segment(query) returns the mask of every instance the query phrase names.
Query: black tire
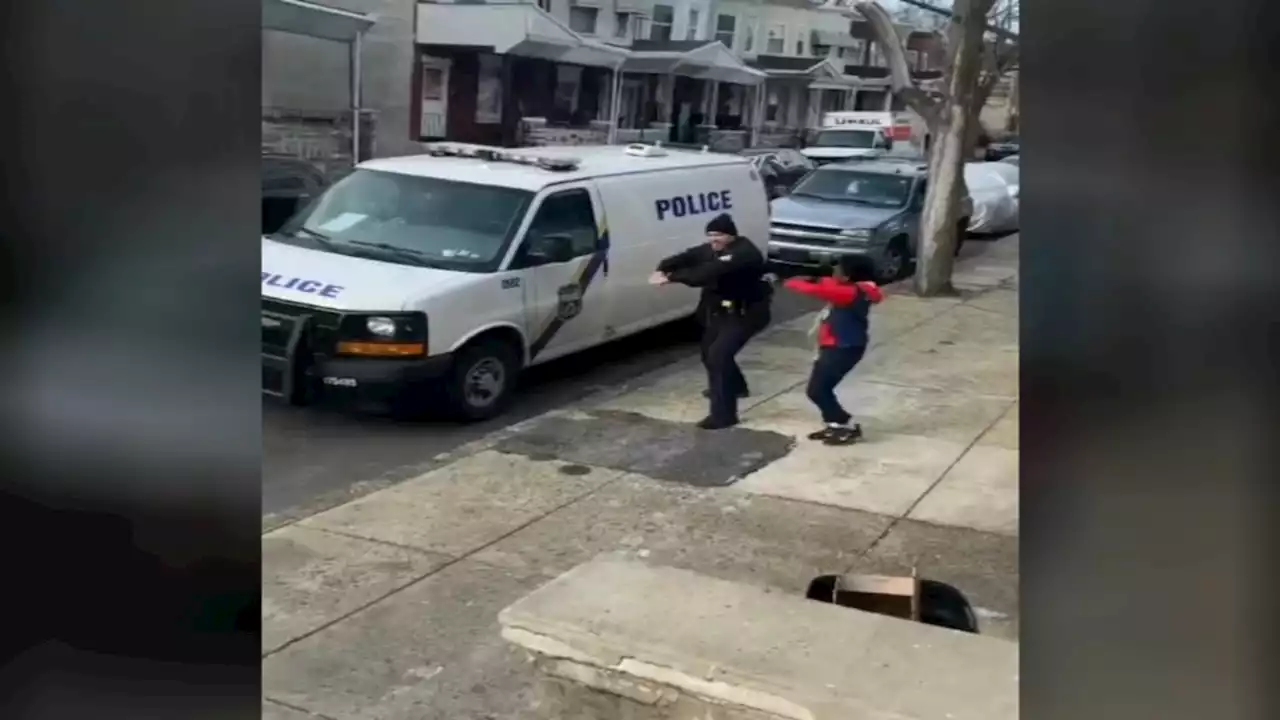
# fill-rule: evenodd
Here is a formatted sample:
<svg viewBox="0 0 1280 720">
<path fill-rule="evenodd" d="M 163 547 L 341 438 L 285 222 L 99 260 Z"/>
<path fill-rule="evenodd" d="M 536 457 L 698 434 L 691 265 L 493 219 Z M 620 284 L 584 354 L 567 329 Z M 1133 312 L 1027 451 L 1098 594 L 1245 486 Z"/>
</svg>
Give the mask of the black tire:
<svg viewBox="0 0 1280 720">
<path fill-rule="evenodd" d="M 911 263 L 911 254 L 907 239 L 904 235 L 891 239 L 885 251 L 885 256 L 881 262 L 877 263 L 875 269 L 876 281 L 880 284 L 888 284 L 899 280 L 906 276 Z"/>
<path fill-rule="evenodd" d="M 465 346 L 456 356 L 448 378 L 446 393 L 452 414 L 462 421 L 471 422 L 486 420 L 497 416 L 505 410 L 510 400 L 521 364 L 517 350 L 509 343 L 497 338 L 485 338 Z"/>
</svg>

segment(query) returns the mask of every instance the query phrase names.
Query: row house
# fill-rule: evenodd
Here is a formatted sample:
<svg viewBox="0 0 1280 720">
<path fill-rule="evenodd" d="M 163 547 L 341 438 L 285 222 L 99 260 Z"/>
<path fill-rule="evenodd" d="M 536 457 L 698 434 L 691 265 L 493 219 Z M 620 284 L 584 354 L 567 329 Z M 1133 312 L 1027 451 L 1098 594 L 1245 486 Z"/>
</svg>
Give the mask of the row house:
<svg viewBox="0 0 1280 720">
<path fill-rule="evenodd" d="M 640 0 L 434 0 L 417 4 L 417 61 L 413 93 L 421 103 L 414 130 L 419 140 L 447 139 L 501 145 L 569 144 L 655 140 L 744 146 L 748 129 L 741 116 L 720 113 L 720 94 L 733 99 L 764 80 L 764 75 L 710 37 L 710 0 L 669 0 L 669 4 Z"/>
<path fill-rule="evenodd" d="M 349 120 L 356 105 L 369 130 L 359 138 L 363 157 L 415 153 L 423 140 L 451 139 L 503 145 L 652 140 L 710 144 L 720 149 L 795 142 L 829 110 L 892 108 L 883 57 L 862 24 L 842 11 L 823 9 L 803 0 L 283 0 L 264 0 L 263 92 L 264 128 L 283 125 L 277 117 L 300 118 L 280 143 L 298 145 L 304 135 L 322 140 L 342 134 L 332 128 Z M 308 32 L 277 32 L 268 18 L 288 15 L 299 27 L 317 23 L 317 18 L 354 17 L 365 23 L 359 53 Z M 930 35 L 913 32 L 908 41 L 921 77 L 941 66 L 943 59 L 924 50 Z M 352 97 L 350 77 L 364 89 L 359 98 Z"/>
<path fill-rule="evenodd" d="M 785 145 L 799 143 L 807 132 L 820 125 L 823 113 L 844 110 L 875 111 L 905 111 L 889 90 L 888 69 L 883 49 L 874 40 L 868 24 L 845 9 L 822 7 L 806 0 L 723 0 L 717 4 L 717 38 L 768 76 L 760 95 L 759 120 L 761 145 Z M 908 59 L 917 80 L 937 78 L 945 58 L 937 35 L 900 26 L 899 31 L 907 39 Z"/>
</svg>

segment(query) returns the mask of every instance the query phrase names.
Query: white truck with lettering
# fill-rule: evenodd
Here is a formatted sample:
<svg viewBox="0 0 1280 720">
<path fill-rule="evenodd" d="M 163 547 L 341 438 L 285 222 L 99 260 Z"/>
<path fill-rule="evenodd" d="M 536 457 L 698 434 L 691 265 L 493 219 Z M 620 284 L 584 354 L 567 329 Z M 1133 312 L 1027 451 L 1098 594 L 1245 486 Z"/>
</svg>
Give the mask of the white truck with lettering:
<svg viewBox="0 0 1280 720">
<path fill-rule="evenodd" d="M 819 164 L 849 160 L 881 157 L 891 150 L 896 142 L 909 142 L 912 136 L 912 128 L 909 118 L 904 113 L 852 111 L 826 112 L 822 118 L 822 125 L 812 140 L 802 151 L 804 155 Z"/>
<path fill-rule="evenodd" d="M 440 399 L 465 420 L 489 418 L 503 410 L 519 370 L 693 314 L 698 292 L 686 287 L 654 287 L 646 281 L 661 259 L 705 241 L 705 224 L 721 211 L 731 214 L 740 232 L 766 251 L 769 231 L 768 203 L 760 176 L 746 157 L 673 150 L 652 146 L 545 147 L 514 150 L 442 142 L 423 155 L 367 161 L 325 191 L 313 204 L 262 242 L 262 300 L 263 392 L 299 403 L 332 398 L 359 406 L 419 410 Z"/>
</svg>

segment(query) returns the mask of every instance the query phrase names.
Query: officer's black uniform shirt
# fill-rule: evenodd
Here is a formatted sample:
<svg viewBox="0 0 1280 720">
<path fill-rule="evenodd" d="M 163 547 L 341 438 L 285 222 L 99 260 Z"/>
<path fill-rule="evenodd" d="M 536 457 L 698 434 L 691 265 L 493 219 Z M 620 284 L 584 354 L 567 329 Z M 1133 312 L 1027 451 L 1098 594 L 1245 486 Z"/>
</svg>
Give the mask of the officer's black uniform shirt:
<svg viewBox="0 0 1280 720">
<path fill-rule="evenodd" d="M 702 289 L 701 307 L 707 310 L 722 307 L 722 301 L 728 301 L 736 311 L 768 299 L 769 285 L 762 279 L 766 269 L 765 259 L 757 247 L 747 238 L 738 235 L 721 251 L 714 250 L 707 242 L 662 260 L 657 269 L 667 275 L 670 281 Z"/>
</svg>

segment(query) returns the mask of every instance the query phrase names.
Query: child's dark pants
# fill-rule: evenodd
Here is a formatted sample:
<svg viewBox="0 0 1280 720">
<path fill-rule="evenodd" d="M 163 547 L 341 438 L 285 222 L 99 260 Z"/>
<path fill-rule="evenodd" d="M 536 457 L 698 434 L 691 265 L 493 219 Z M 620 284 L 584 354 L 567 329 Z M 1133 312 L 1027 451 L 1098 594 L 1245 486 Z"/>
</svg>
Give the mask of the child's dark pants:
<svg viewBox="0 0 1280 720">
<path fill-rule="evenodd" d="M 865 347 L 822 347 L 812 369 L 806 392 L 807 397 L 820 409 L 823 423 L 845 425 L 852 419 L 850 414 L 841 406 L 836 397 L 834 390 L 841 380 L 854 368 L 864 355 Z"/>
</svg>

